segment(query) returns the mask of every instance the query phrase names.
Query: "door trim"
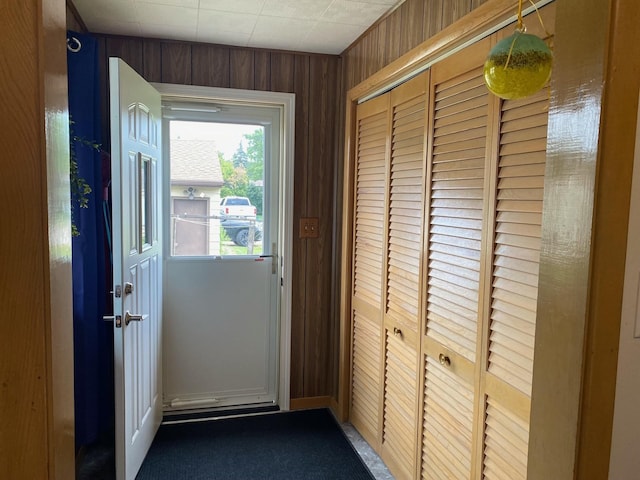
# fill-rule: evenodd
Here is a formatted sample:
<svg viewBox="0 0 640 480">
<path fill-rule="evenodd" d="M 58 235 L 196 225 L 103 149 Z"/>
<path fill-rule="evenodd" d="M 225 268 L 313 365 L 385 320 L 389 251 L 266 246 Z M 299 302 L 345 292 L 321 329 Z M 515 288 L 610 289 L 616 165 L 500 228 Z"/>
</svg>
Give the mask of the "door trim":
<svg viewBox="0 0 640 480">
<path fill-rule="evenodd" d="M 221 101 L 260 106 L 282 107 L 282 140 L 283 156 L 280 173 L 280 193 L 279 206 L 281 218 L 279 236 L 282 240 L 278 248 L 281 272 L 280 310 L 279 315 L 278 403 L 281 410 L 290 410 L 291 310 L 292 288 L 293 195 L 294 171 L 295 94 L 274 92 L 156 83 L 151 83 L 160 93 L 163 100 L 211 102 Z"/>
</svg>

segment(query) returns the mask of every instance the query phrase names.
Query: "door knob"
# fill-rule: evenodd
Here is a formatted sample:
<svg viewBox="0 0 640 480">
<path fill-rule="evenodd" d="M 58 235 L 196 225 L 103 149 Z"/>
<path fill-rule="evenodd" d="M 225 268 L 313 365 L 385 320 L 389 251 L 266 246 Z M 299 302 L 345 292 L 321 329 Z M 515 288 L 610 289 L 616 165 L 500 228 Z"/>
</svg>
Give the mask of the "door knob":
<svg viewBox="0 0 640 480">
<path fill-rule="evenodd" d="M 130 322 L 135 321 L 140 322 L 145 320 L 148 316 L 149 315 L 143 314 L 145 315 L 136 314 L 132 314 L 128 311 L 126 311 L 125 316 L 125 325 L 129 325 Z"/>
<path fill-rule="evenodd" d="M 451 365 L 451 361 L 449 357 L 441 353 L 439 356 L 439 360 L 440 364 L 447 367 Z"/>
<path fill-rule="evenodd" d="M 394 335 L 399 336 L 397 337 L 402 337 L 402 330 L 396 327 L 394 327 L 393 330 Z"/>
</svg>

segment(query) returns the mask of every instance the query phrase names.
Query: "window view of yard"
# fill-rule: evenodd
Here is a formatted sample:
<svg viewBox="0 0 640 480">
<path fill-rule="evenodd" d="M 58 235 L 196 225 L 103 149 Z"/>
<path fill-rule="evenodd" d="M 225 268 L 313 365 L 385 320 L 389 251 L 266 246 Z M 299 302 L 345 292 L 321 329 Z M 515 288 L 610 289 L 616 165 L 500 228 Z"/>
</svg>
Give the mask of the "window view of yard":
<svg viewBox="0 0 640 480">
<path fill-rule="evenodd" d="M 264 183 L 264 128 L 255 125 L 228 124 L 172 120 L 170 124 L 170 171 L 171 205 L 170 220 L 171 256 L 250 255 L 262 254 Z"/>
</svg>

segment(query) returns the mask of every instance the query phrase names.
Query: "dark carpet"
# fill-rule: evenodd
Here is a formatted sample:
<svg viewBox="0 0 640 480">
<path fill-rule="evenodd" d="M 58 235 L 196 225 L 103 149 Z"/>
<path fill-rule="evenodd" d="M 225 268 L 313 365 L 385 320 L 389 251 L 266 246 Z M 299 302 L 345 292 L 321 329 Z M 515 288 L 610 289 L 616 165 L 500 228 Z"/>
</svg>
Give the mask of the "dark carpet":
<svg viewBox="0 0 640 480">
<path fill-rule="evenodd" d="M 324 409 L 269 414 L 265 415 L 161 426 L 136 480 L 219 480 L 372 480 L 373 478 L 329 411 Z"/>
</svg>

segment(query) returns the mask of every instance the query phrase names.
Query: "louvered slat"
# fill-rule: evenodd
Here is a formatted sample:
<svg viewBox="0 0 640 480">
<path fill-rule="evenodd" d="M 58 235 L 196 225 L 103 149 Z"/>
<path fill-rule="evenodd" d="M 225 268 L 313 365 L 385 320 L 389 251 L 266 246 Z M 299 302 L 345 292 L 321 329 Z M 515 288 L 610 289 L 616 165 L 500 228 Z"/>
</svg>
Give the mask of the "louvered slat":
<svg viewBox="0 0 640 480">
<path fill-rule="evenodd" d="M 417 333 L 418 329 L 419 297 L 419 275 L 421 251 L 423 172 L 424 164 L 425 107 L 426 95 L 422 94 L 393 106 L 389 211 L 389 238 L 387 276 L 387 313 L 396 323 Z"/>
<path fill-rule="evenodd" d="M 426 358 L 425 372 L 422 453 L 422 478 L 428 480 L 466 479 L 470 478 L 473 416 L 473 386 L 465 384 L 462 379 L 429 357 Z"/>
<path fill-rule="evenodd" d="M 489 354 L 489 371 L 502 380 L 530 396 L 533 362 L 533 353 L 538 285 L 538 269 L 546 143 L 548 93 L 547 89 L 525 100 L 503 101 L 500 131 L 500 150 L 497 195 L 497 218 L 494 251 L 494 262 Z"/>
<path fill-rule="evenodd" d="M 356 175 L 355 210 L 354 278 L 353 294 L 374 306 L 380 305 L 382 284 L 384 240 L 383 229 L 385 210 L 385 181 L 386 177 L 385 156 L 387 120 L 386 112 L 379 113 L 360 119 L 358 123 L 358 133 Z"/>
<path fill-rule="evenodd" d="M 435 86 L 434 132 L 432 160 L 431 201 L 429 224 L 429 268 L 427 322 L 427 335 L 470 360 L 475 362 L 478 313 L 478 297 L 483 210 L 484 172 L 486 143 L 488 94 L 483 82 L 481 69 L 477 69 Z"/>
<path fill-rule="evenodd" d="M 483 467 L 483 478 L 490 480 L 511 480 L 526 479 L 527 475 L 528 442 L 529 430 L 527 423 L 513 414 L 507 409 L 489 397 L 487 401 L 485 429 L 485 437 Z"/>
<path fill-rule="evenodd" d="M 417 353 L 414 349 L 409 347 L 399 338 L 394 336 L 393 333 L 387 332 L 386 345 L 385 380 L 384 424 L 383 435 L 383 458 L 388 452 L 397 466 L 409 477 L 414 470 L 415 462 L 415 441 L 417 434 L 417 425 L 416 398 L 418 386 L 418 375 L 416 365 Z"/>
<path fill-rule="evenodd" d="M 375 439 L 379 434 L 380 409 L 379 404 L 380 392 L 382 387 L 380 379 L 380 356 L 382 351 L 381 346 L 382 338 L 379 325 L 355 311 L 353 322 L 353 349 L 352 382 L 351 415 L 351 422 L 363 431 L 369 432 Z"/>
</svg>

